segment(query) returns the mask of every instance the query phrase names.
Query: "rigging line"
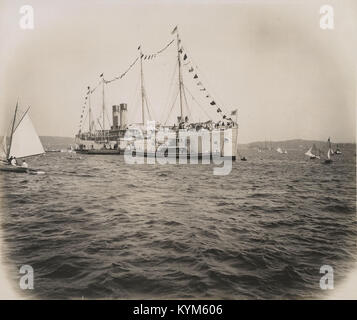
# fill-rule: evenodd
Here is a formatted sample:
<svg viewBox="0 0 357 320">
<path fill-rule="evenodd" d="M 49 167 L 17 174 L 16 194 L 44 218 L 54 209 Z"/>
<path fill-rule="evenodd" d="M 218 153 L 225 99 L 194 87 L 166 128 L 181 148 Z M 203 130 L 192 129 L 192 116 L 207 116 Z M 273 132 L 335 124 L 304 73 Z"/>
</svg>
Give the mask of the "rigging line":
<svg viewBox="0 0 357 320">
<path fill-rule="evenodd" d="M 158 51 L 157 52 L 156 54 L 160 54 L 161 53 L 165 50 L 173 43 L 175 39 L 174 39 L 170 41 L 165 47 Z"/>
<path fill-rule="evenodd" d="M 89 112 L 89 111 L 88 109 L 85 115 L 86 116 L 81 118 L 82 120 L 81 125 L 80 123 L 80 128 L 82 131 L 85 122 L 87 119 Z"/>
<path fill-rule="evenodd" d="M 91 94 L 97 89 L 102 82 L 103 81 L 99 81 L 97 85 L 91 90 L 90 91 Z M 87 95 L 88 97 L 88 94 Z"/>
<path fill-rule="evenodd" d="M 103 129 L 103 128 L 100 122 L 99 118 L 97 118 L 97 121 L 100 127 L 100 129 L 104 130 Z"/>
<path fill-rule="evenodd" d="M 146 107 L 149 117 L 150 120 L 154 120 L 154 119 L 151 114 L 150 111 L 149 105 L 151 105 L 151 103 L 146 93 L 146 90 L 144 90 L 145 97 L 145 101 Z"/>
<path fill-rule="evenodd" d="M 108 122 L 109 126 L 108 126 L 110 129 L 110 118 L 109 118 L 107 110 L 105 112 Z"/>
<path fill-rule="evenodd" d="M 143 96 L 147 111 L 149 118 L 149 119 L 153 120 L 152 116 L 149 109 L 148 102 L 148 97 L 146 91 L 145 80 L 144 76 L 142 76 L 142 80 L 143 92 Z"/>
<path fill-rule="evenodd" d="M 186 88 L 184 84 L 182 82 L 183 89 L 183 93 L 186 105 L 186 108 L 188 112 L 189 118 L 190 119 L 192 118 L 191 109 L 190 111 L 189 105 L 187 101 L 187 99 L 185 91 Z"/>
<path fill-rule="evenodd" d="M 167 118 L 164 123 L 165 126 L 168 120 L 175 105 L 175 103 L 177 99 L 179 92 L 179 90 L 177 90 L 177 93 L 175 97 L 171 108 L 168 114 Z"/>
<path fill-rule="evenodd" d="M 176 76 L 176 72 L 178 67 L 178 61 L 176 61 L 174 71 L 172 75 L 169 88 L 168 92 L 167 97 L 165 100 L 164 109 L 166 109 L 166 106 L 169 105 L 170 96 L 171 92 L 172 87 L 173 89 L 174 80 Z"/>
<path fill-rule="evenodd" d="M 135 107 L 132 109 L 136 110 L 134 111 L 134 115 L 133 119 L 135 119 L 137 114 L 137 110 L 138 111 L 136 107 L 137 103 L 138 97 L 136 97 L 137 92 L 139 91 L 140 77 L 141 77 L 139 73 L 137 80 L 136 87 L 130 100 L 132 104 Z"/>
<path fill-rule="evenodd" d="M 154 119 L 151 114 L 150 111 L 148 103 L 148 101 L 147 96 L 145 99 L 145 103 L 146 107 L 149 117 L 150 120 L 153 120 Z"/>
<path fill-rule="evenodd" d="M 117 76 L 110 80 L 105 80 L 105 81 L 107 84 L 115 81 L 120 79 L 126 75 L 132 68 L 136 63 L 138 61 L 139 57 L 136 57 L 136 58 L 130 65 L 126 70 L 127 71 L 123 72 L 120 76 Z"/>
<path fill-rule="evenodd" d="M 193 101 L 196 102 L 197 105 L 201 108 L 208 118 L 208 119 L 212 120 L 212 117 L 208 115 L 206 111 L 198 102 L 189 90 L 186 88 L 187 91 L 190 95 Z"/>
</svg>

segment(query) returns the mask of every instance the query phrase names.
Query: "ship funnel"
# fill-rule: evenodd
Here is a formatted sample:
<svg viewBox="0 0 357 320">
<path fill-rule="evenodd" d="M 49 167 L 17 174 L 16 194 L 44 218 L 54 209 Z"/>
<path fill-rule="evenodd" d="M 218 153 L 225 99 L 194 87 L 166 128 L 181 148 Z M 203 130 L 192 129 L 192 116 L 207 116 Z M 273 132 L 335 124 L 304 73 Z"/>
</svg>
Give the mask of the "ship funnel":
<svg viewBox="0 0 357 320">
<path fill-rule="evenodd" d="M 120 106 L 118 105 L 113 105 L 112 108 L 113 125 L 112 128 L 113 130 L 118 129 L 119 129 L 119 122 L 120 110 Z"/>
<path fill-rule="evenodd" d="M 120 106 L 120 127 L 121 129 L 125 129 L 127 125 L 127 104 L 125 103 L 121 103 Z"/>
</svg>

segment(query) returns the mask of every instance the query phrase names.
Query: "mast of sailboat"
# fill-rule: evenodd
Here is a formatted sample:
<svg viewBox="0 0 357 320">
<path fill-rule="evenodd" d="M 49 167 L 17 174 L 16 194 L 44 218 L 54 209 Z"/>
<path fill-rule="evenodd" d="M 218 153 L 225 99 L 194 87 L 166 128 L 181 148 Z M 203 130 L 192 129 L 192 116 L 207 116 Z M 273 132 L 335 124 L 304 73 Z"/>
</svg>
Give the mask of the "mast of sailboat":
<svg viewBox="0 0 357 320">
<path fill-rule="evenodd" d="M 16 118 L 18 107 L 18 101 L 17 101 L 14 115 L 11 131 L 10 140 L 7 152 L 6 158 L 8 159 L 10 154 L 11 144 L 12 146 L 12 141 L 14 130 Z"/>
<path fill-rule="evenodd" d="M 89 85 L 88 88 L 88 100 L 89 116 L 89 128 L 88 126 L 89 130 L 90 135 L 92 132 L 92 117 L 91 104 L 90 100 L 91 94 L 91 90 Z"/>
<path fill-rule="evenodd" d="M 182 89 L 183 81 L 182 76 L 181 65 L 180 50 L 181 52 L 180 45 L 180 40 L 178 31 L 176 28 L 177 38 L 177 51 L 178 67 L 179 85 L 179 98 L 180 108 L 180 112 L 181 122 L 183 119 L 183 114 L 182 97 Z"/>
<path fill-rule="evenodd" d="M 142 118 L 142 123 L 145 124 L 145 120 L 144 105 L 144 94 L 145 96 L 144 90 L 143 73 L 143 55 L 141 50 L 141 46 L 139 46 L 140 50 L 140 74 L 141 92 L 141 100 Z"/>
<path fill-rule="evenodd" d="M 102 114 L 103 136 L 103 141 L 105 141 L 105 88 L 104 90 L 105 85 L 104 74 L 102 77 Z"/>
</svg>

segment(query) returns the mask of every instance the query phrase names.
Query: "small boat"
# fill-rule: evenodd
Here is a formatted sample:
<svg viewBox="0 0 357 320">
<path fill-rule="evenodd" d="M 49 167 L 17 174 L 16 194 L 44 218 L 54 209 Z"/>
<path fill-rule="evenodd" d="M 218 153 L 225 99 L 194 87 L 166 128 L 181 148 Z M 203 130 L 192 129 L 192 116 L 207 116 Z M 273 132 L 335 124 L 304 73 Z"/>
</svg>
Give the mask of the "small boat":
<svg viewBox="0 0 357 320">
<path fill-rule="evenodd" d="M 333 153 L 331 146 L 330 137 L 328 138 L 328 142 L 329 148 L 327 154 L 327 159 L 325 159 L 324 163 L 327 164 L 328 164 L 332 163 L 331 154 L 333 154 L 332 151 Z"/>
<path fill-rule="evenodd" d="M 317 148 L 316 147 L 314 143 L 312 147 L 310 147 L 310 149 L 304 154 L 308 156 L 310 156 L 308 157 L 312 160 L 316 159 L 320 159 L 320 156 L 316 153 L 319 153 Z"/>
<path fill-rule="evenodd" d="M 29 116 L 29 108 L 20 116 L 20 120 L 16 121 L 19 115 L 18 104 L 17 102 L 11 128 L 11 132 L 9 138 L 9 144 L 7 144 L 7 139 L 6 134 L 3 140 L 0 157 L 2 160 L 0 163 L 0 171 L 5 172 L 39 174 L 43 174 L 44 172 L 40 170 L 21 166 L 8 163 L 8 159 L 12 157 L 20 158 L 24 158 L 45 153 L 43 146 Z"/>
<path fill-rule="evenodd" d="M 282 154 L 284 153 L 282 149 L 279 147 L 275 150 L 279 153 Z"/>
<path fill-rule="evenodd" d="M 341 149 L 340 151 L 338 144 L 336 147 L 335 154 L 337 155 L 341 155 L 342 154 Z"/>
<path fill-rule="evenodd" d="M 240 160 L 243 161 L 247 161 L 247 160 L 245 156 L 243 156 L 243 158 L 242 156 Z"/>
<path fill-rule="evenodd" d="M 327 154 L 327 158 L 324 162 L 325 164 L 329 164 L 332 163 L 332 160 L 330 156 L 331 154 L 331 150 L 329 149 Z"/>
</svg>

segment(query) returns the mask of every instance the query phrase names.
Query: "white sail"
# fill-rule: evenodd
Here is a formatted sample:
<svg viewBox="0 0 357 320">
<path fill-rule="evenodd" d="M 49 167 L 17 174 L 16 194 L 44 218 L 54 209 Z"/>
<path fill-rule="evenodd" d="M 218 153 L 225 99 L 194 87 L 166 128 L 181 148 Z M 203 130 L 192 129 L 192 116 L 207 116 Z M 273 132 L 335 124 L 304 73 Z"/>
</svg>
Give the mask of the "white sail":
<svg viewBox="0 0 357 320">
<path fill-rule="evenodd" d="M 39 137 L 36 132 L 28 113 L 27 112 L 16 128 L 14 132 L 12 137 L 10 149 L 9 156 L 12 156 L 20 158 L 44 153 L 45 152 Z"/>
<path fill-rule="evenodd" d="M 2 159 L 6 159 L 7 153 L 7 141 L 6 134 L 3 138 L 2 144 L 0 150 L 0 158 Z"/>
<path fill-rule="evenodd" d="M 278 147 L 276 151 L 279 153 L 283 153 L 283 151 L 279 146 L 279 149 Z"/>
<path fill-rule="evenodd" d="M 331 149 L 329 149 L 327 154 L 327 158 L 330 159 Z"/>
<path fill-rule="evenodd" d="M 310 149 L 304 154 L 311 157 L 315 156 L 314 155 L 312 152 L 312 147 L 310 147 Z"/>
</svg>

